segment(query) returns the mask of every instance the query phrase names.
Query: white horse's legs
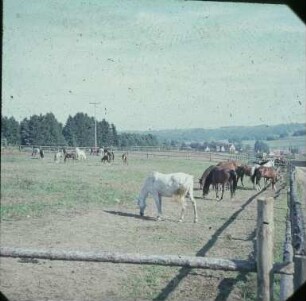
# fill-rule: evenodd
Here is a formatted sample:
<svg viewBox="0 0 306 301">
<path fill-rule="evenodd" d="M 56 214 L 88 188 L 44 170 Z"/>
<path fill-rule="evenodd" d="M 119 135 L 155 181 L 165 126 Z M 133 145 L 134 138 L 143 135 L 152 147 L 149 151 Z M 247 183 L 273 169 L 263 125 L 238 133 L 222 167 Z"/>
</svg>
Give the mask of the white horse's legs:
<svg viewBox="0 0 306 301">
<path fill-rule="evenodd" d="M 179 221 L 180 222 L 182 222 L 184 218 L 184 215 L 187 204 L 186 203 L 185 198 L 183 195 L 180 200 L 182 208 L 181 209 L 181 215 Z"/>
<path fill-rule="evenodd" d="M 155 201 L 156 206 L 158 214 L 157 215 L 157 220 L 161 220 L 162 212 L 161 200 L 161 196 L 158 194 L 154 194 L 153 197 Z"/>
<path fill-rule="evenodd" d="M 196 202 L 193 196 L 193 192 L 192 189 L 190 189 L 189 194 L 189 198 L 191 201 L 193 206 L 194 212 L 194 223 L 197 223 L 198 219 L 197 213 L 197 209 Z"/>
</svg>

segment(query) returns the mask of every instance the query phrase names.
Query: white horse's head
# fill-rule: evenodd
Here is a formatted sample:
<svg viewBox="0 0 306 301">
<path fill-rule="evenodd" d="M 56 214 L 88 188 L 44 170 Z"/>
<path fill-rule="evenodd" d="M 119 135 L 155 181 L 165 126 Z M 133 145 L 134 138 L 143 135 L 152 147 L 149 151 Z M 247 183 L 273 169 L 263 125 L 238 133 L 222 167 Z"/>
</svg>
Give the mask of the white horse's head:
<svg viewBox="0 0 306 301">
<path fill-rule="evenodd" d="M 145 198 L 140 197 L 139 196 L 136 200 L 138 207 L 139 205 L 140 211 L 140 216 L 144 216 L 144 211 L 146 207 L 146 203 Z"/>
</svg>

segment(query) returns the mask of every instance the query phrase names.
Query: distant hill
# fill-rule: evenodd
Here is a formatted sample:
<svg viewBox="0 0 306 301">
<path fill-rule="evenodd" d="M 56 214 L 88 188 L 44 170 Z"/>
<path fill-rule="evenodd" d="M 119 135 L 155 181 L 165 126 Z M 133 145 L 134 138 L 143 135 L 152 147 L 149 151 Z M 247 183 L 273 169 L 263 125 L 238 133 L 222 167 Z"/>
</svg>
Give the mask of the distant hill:
<svg viewBox="0 0 306 301">
<path fill-rule="evenodd" d="M 231 139 L 248 140 L 257 140 L 276 139 L 280 137 L 284 137 L 293 135 L 297 131 L 301 131 L 306 129 L 306 124 L 300 123 L 292 123 L 290 124 L 283 124 L 268 126 L 270 125 L 246 126 L 242 126 L 224 127 L 213 129 L 204 129 L 200 128 L 190 129 L 180 129 L 166 130 L 150 131 L 136 132 L 138 133 L 151 134 L 156 136 L 160 140 L 174 141 L 181 142 L 197 142 L 225 140 Z"/>
</svg>

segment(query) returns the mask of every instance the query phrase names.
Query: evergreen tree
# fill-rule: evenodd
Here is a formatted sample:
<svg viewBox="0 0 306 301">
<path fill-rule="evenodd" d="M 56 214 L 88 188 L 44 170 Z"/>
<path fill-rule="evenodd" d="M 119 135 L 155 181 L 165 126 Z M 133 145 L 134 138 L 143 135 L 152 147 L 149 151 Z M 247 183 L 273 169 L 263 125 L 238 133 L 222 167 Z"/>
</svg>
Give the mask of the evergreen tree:
<svg viewBox="0 0 306 301">
<path fill-rule="evenodd" d="M 13 118 L 15 117 L 6 118 L 8 117 L 1 117 L 1 138 L 5 138 L 6 139 L 8 144 L 15 145 L 19 144 L 21 143 L 20 130 L 20 126 L 18 122 Z"/>
<path fill-rule="evenodd" d="M 75 134 L 74 134 L 77 130 L 75 126 L 74 120 L 69 114 L 69 116 L 64 127 L 62 132 L 68 145 L 71 146 L 77 146 L 77 142 L 76 139 Z"/>
</svg>

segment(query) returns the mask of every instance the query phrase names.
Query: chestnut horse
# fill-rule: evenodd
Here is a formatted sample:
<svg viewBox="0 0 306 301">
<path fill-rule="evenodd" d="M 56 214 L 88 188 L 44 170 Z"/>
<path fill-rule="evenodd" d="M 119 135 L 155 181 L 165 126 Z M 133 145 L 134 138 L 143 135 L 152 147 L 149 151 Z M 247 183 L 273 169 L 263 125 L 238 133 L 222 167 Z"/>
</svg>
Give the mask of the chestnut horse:
<svg viewBox="0 0 306 301">
<path fill-rule="evenodd" d="M 270 180 L 272 184 L 272 189 L 276 191 L 276 188 L 275 183 L 280 179 L 280 175 L 279 170 L 276 170 L 272 167 L 268 167 L 260 166 L 260 167 L 256 169 L 254 175 L 252 176 L 253 182 L 255 181 L 257 190 L 261 190 L 260 181 L 262 177 L 266 180 Z"/>
</svg>

